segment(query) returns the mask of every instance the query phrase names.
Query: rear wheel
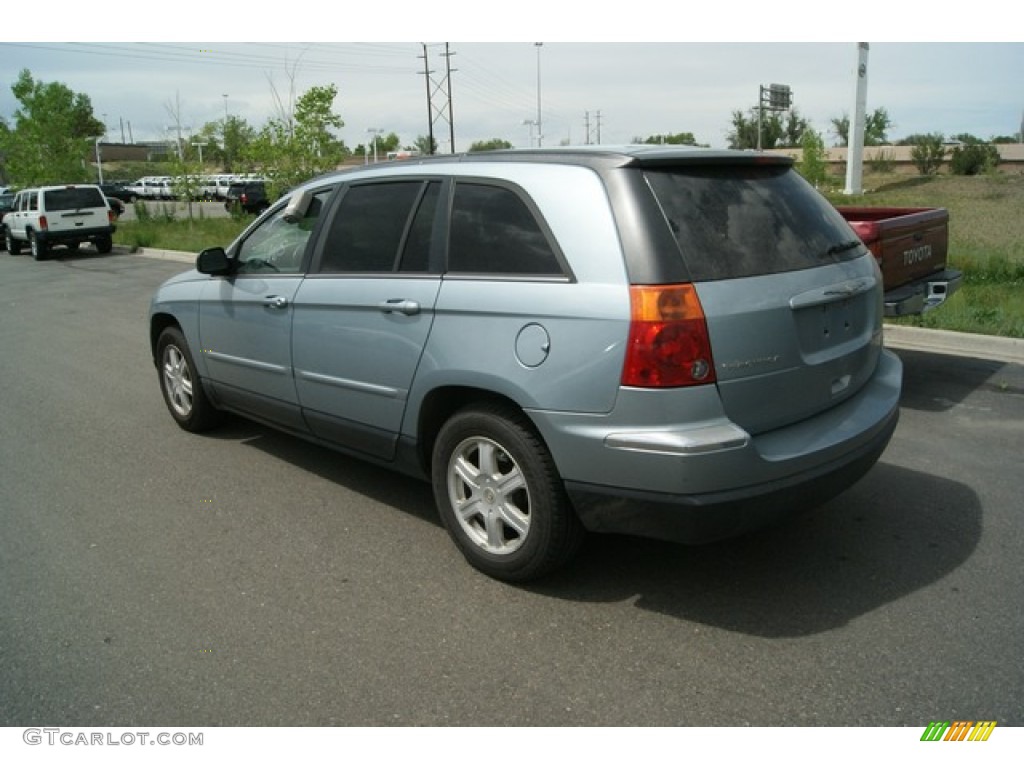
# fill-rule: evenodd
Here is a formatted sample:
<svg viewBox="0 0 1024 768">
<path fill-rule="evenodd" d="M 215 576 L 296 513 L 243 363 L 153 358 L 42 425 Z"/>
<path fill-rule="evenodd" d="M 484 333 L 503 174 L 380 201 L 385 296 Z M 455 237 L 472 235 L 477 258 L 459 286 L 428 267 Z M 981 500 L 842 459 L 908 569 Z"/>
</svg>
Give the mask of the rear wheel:
<svg viewBox="0 0 1024 768">
<path fill-rule="evenodd" d="M 98 253 L 103 254 L 110 254 L 113 245 L 111 236 L 104 236 L 96 239 L 95 244 Z"/>
<path fill-rule="evenodd" d="M 221 416 L 206 396 L 184 337 L 177 327 L 169 327 L 160 334 L 157 344 L 157 353 L 161 390 L 170 413 L 181 428 L 192 432 L 201 432 L 216 426 Z"/>
<path fill-rule="evenodd" d="M 446 528 L 469 563 L 482 572 L 505 581 L 525 581 L 542 576 L 564 564 L 576 553 L 582 540 L 583 530 L 570 504 L 550 453 L 523 415 L 511 407 L 485 404 L 456 413 L 441 429 L 433 449 L 432 478 L 435 500 Z"/>
<path fill-rule="evenodd" d="M 40 240 L 36 232 L 30 230 L 28 234 L 29 240 L 29 245 L 31 254 L 35 260 L 40 260 L 46 257 L 48 253 L 48 247 L 46 243 Z"/>
</svg>

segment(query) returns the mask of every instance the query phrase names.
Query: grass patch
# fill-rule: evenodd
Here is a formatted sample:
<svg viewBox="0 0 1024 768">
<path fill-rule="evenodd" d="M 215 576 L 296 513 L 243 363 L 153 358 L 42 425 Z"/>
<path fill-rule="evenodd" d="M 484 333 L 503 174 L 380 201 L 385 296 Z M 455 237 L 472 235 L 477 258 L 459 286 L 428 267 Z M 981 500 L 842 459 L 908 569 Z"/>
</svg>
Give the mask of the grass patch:
<svg viewBox="0 0 1024 768">
<path fill-rule="evenodd" d="M 227 218 L 195 218 L 191 220 L 175 218 L 172 211 L 170 216 L 160 214 L 154 215 L 145 214 L 136 221 L 121 221 L 114 236 L 115 243 L 134 248 L 149 248 L 197 253 L 206 248 L 216 246 L 228 246 L 254 218 L 253 217 Z"/>
</svg>

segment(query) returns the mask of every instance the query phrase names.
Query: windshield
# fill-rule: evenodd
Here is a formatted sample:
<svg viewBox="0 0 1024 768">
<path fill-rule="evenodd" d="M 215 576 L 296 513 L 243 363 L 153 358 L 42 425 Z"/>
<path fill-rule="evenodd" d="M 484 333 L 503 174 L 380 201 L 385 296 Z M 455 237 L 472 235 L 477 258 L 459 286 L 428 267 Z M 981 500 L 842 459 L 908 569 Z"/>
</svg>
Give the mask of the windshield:
<svg viewBox="0 0 1024 768">
<path fill-rule="evenodd" d="M 646 178 L 677 241 L 689 271 L 695 280 L 735 278 L 797 270 L 853 259 L 863 254 L 864 249 L 842 216 L 795 171 L 786 166 L 736 165 L 686 167 L 646 171 Z"/>
</svg>

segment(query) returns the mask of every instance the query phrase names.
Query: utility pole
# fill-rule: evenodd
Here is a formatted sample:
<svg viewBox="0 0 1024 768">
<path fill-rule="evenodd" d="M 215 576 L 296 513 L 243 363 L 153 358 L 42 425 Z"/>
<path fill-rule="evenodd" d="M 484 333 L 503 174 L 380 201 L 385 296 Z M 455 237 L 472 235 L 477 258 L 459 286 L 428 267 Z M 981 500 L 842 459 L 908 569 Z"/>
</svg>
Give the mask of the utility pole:
<svg viewBox="0 0 1024 768">
<path fill-rule="evenodd" d="M 445 74 L 439 82 L 430 76 L 435 73 L 429 68 L 428 53 L 428 44 L 422 42 L 423 54 L 419 58 L 424 59 L 424 70 L 419 73 L 425 76 L 427 95 L 428 129 L 429 151 L 433 155 L 435 142 L 434 135 L 434 125 L 439 119 L 448 122 L 451 152 L 455 153 L 455 143 L 453 113 L 451 90 L 451 74 L 454 70 L 450 67 L 451 56 L 456 55 L 449 50 L 449 44 L 445 42 L 445 51 L 442 55 L 445 59 Z"/>
</svg>

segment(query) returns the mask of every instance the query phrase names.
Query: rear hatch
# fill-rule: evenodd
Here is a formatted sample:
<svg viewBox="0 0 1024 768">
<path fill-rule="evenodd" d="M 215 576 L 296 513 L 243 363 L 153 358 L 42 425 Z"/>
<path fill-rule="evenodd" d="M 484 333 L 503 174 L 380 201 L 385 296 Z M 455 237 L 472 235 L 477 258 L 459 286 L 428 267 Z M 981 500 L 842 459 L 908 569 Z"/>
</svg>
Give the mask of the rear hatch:
<svg viewBox="0 0 1024 768">
<path fill-rule="evenodd" d="M 785 162 L 775 163 L 761 155 L 713 164 L 650 168 L 643 171 L 674 237 L 705 314 L 719 392 L 728 417 L 753 435 L 805 419 L 832 407 L 856 393 L 874 372 L 881 349 L 882 293 L 877 264 L 838 212 Z"/>
<path fill-rule="evenodd" d="M 47 219 L 47 230 L 57 233 L 80 229 L 97 229 L 110 225 L 109 209 L 106 200 L 97 186 L 70 186 L 65 188 L 44 190 L 44 208 Z"/>
</svg>

